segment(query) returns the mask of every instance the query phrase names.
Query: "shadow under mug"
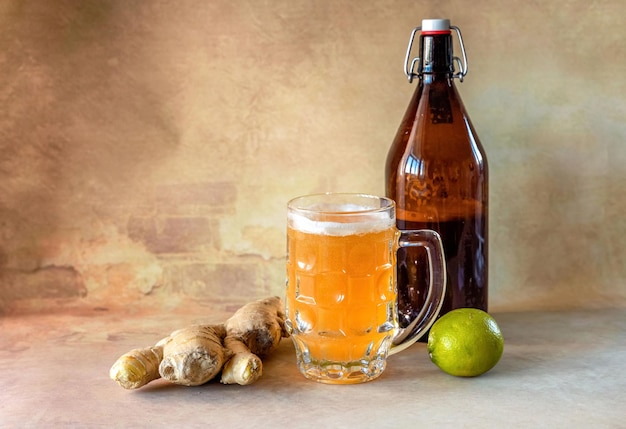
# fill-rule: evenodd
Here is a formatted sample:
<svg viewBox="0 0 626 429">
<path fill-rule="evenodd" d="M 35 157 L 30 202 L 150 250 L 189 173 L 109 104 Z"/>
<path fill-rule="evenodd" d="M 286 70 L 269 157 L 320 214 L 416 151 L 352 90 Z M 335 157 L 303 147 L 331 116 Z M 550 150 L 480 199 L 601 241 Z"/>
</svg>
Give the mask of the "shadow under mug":
<svg viewBox="0 0 626 429">
<path fill-rule="evenodd" d="M 387 356 L 409 347 L 430 328 L 439 312 L 445 295 L 446 273 L 442 243 L 438 234 L 431 230 L 400 231 L 396 228 L 395 203 L 391 199 L 363 194 L 330 193 L 301 196 L 288 202 L 286 304 L 287 326 L 295 345 L 298 368 L 305 377 L 320 382 L 334 384 L 352 384 L 373 380 L 385 370 Z M 430 283 L 424 307 L 405 329 L 398 324 L 396 269 L 397 252 L 399 247 L 422 246 L 427 250 L 430 272 Z"/>
</svg>

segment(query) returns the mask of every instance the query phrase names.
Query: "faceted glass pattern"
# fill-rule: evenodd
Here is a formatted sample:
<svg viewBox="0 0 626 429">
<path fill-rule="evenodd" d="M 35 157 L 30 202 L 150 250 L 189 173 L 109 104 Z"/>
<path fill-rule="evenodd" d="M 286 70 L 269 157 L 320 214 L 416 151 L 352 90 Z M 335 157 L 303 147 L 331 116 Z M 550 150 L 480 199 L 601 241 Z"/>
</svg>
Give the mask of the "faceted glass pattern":
<svg viewBox="0 0 626 429">
<path fill-rule="evenodd" d="M 396 229 L 392 228 L 339 236 L 298 231 L 288 228 L 287 299 L 288 324 L 294 339 L 300 369 L 306 377 L 319 381 L 334 383 L 356 383 L 370 380 L 382 374 L 396 323 L 395 257 L 396 251 Z"/>
</svg>

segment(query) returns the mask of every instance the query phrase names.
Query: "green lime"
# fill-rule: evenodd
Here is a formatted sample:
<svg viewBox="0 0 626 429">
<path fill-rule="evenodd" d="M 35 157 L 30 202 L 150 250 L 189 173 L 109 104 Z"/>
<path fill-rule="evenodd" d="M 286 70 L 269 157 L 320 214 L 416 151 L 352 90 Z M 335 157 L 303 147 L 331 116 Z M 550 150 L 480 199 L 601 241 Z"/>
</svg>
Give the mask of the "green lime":
<svg viewBox="0 0 626 429">
<path fill-rule="evenodd" d="M 440 317 L 430 329 L 427 348 L 432 362 L 445 372 L 455 376 L 471 377 L 480 375 L 492 369 L 498 362 L 503 352 L 504 340 L 501 331 L 493 317 L 481 310 L 470 308 L 463 308 L 451 311 Z"/>
</svg>

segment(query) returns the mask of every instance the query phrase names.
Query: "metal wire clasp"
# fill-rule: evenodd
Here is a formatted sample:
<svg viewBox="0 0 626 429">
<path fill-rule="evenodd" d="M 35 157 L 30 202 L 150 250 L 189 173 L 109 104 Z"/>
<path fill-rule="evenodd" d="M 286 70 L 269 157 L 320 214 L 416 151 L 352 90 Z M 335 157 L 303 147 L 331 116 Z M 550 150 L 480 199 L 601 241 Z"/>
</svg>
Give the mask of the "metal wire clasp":
<svg viewBox="0 0 626 429">
<path fill-rule="evenodd" d="M 409 64 L 413 42 L 417 33 L 421 31 L 421 27 L 417 27 L 413 29 L 410 37 L 404 63 L 404 72 L 408 79 L 409 83 L 412 83 L 414 77 L 421 78 L 421 74 L 415 73 L 416 65 L 420 63 L 420 58 L 416 57 L 411 60 Z M 456 64 L 458 68 L 458 72 L 455 72 L 452 77 L 457 78 L 462 82 L 468 70 L 468 64 L 467 57 L 460 29 L 454 25 L 449 27 L 456 32 L 461 48 L 463 60 L 458 57 L 453 57 L 453 60 Z"/>
</svg>

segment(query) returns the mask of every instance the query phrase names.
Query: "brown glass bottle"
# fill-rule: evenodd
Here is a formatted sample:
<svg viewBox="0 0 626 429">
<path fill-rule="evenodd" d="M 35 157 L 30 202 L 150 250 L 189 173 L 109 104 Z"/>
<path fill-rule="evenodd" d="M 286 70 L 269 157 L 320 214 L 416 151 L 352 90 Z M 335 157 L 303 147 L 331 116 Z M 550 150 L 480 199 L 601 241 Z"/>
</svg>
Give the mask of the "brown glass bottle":
<svg viewBox="0 0 626 429">
<path fill-rule="evenodd" d="M 453 47 L 449 20 L 424 20 L 419 38 L 420 58 L 418 70 L 419 84 L 410 102 L 387 157 L 386 166 L 386 194 L 397 203 L 397 225 L 400 230 L 431 228 L 441 234 L 447 265 L 447 292 L 440 315 L 456 308 L 471 307 L 487 311 L 488 303 L 488 172 L 486 155 L 464 107 L 454 82 Z M 402 325 L 422 308 L 429 277 L 427 257 L 419 247 L 401 251 L 398 255 L 399 316 Z"/>
</svg>

